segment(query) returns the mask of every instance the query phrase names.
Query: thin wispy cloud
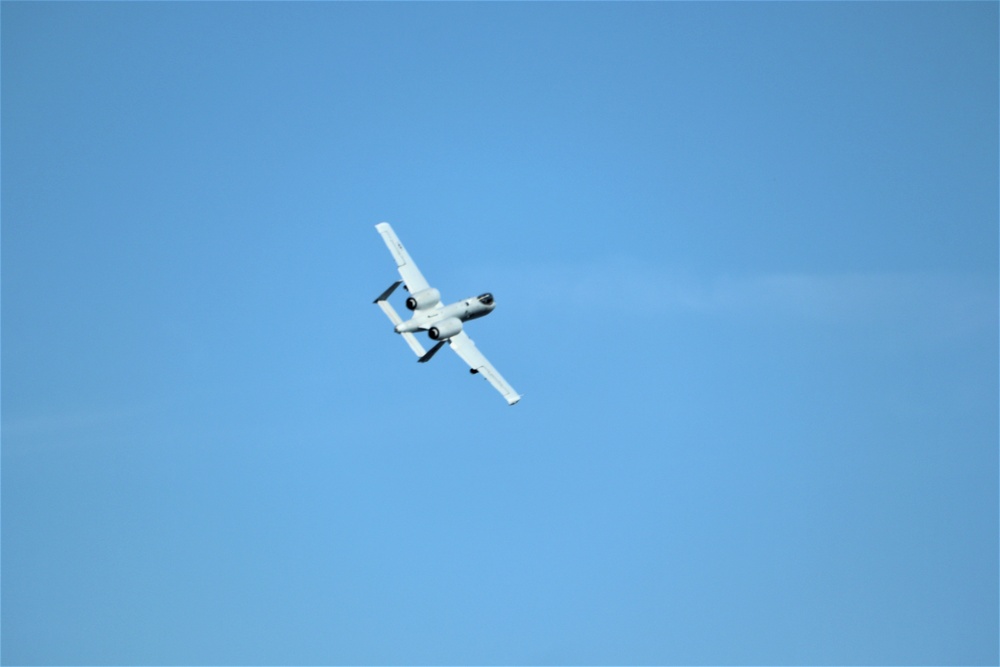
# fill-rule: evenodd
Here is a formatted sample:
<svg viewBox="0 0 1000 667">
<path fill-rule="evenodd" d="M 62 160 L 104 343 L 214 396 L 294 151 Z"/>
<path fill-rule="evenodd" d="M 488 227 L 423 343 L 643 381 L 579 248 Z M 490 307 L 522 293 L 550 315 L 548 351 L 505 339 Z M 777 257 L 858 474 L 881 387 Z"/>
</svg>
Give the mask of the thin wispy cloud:
<svg viewBox="0 0 1000 667">
<path fill-rule="evenodd" d="M 639 261 L 616 259 L 584 265 L 567 264 L 526 267 L 496 272 L 504 286 L 535 307 L 594 312 L 663 315 L 701 315 L 717 317 L 764 318 L 854 326 L 879 325 L 910 327 L 920 335 L 952 336 L 998 328 L 996 282 L 977 275 L 943 273 L 867 272 L 821 273 L 789 272 L 708 275 L 653 266 Z"/>
<path fill-rule="evenodd" d="M 48 411 L 29 414 L 5 414 L 0 429 L 6 454 L 26 450 L 36 451 L 40 448 L 78 447 L 82 444 L 116 439 L 128 426 L 148 411 L 142 408 L 125 406 L 102 408 L 73 407 L 64 409 L 54 408 Z"/>
</svg>

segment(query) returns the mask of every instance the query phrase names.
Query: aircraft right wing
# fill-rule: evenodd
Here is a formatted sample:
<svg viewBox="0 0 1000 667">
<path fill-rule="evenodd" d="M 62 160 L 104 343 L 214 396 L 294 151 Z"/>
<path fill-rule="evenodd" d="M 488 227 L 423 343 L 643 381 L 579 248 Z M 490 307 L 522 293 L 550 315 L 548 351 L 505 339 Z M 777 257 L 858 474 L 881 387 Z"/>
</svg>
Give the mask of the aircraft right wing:
<svg viewBox="0 0 1000 667">
<path fill-rule="evenodd" d="M 470 367 L 473 372 L 480 374 L 488 380 L 492 386 L 501 393 L 510 406 L 518 402 L 521 398 L 478 349 L 470 337 L 463 331 L 448 339 L 450 346 Z"/>
<path fill-rule="evenodd" d="M 397 263 L 398 271 L 410 293 L 414 293 L 428 288 L 429 284 L 412 260 L 404 247 L 399 240 L 389 223 L 383 222 L 376 225 L 376 227 Z"/>
</svg>

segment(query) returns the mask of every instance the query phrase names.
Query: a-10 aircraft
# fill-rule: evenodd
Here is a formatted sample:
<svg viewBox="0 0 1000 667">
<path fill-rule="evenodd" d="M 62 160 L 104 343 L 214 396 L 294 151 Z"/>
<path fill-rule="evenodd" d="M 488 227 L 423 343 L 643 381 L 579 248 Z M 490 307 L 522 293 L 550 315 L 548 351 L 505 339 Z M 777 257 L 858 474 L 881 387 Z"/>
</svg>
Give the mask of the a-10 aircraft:
<svg viewBox="0 0 1000 667">
<path fill-rule="evenodd" d="M 494 368 L 463 330 L 463 323 L 489 314 L 495 307 L 494 297 L 489 292 L 447 305 L 442 304 L 439 291 L 431 287 L 412 260 L 390 225 L 383 221 L 375 226 L 395 259 L 402 280 L 394 283 L 375 300 L 395 326 L 395 332 L 401 335 L 418 357 L 418 362 L 427 362 L 446 342 L 469 365 L 471 374 L 481 374 L 501 393 L 509 405 L 517 403 L 521 397 Z M 388 298 L 401 283 L 410 293 L 405 305 L 412 313 L 412 317 L 404 321 L 388 302 Z M 427 331 L 431 340 L 437 343 L 427 352 L 414 335 L 415 331 Z"/>
</svg>

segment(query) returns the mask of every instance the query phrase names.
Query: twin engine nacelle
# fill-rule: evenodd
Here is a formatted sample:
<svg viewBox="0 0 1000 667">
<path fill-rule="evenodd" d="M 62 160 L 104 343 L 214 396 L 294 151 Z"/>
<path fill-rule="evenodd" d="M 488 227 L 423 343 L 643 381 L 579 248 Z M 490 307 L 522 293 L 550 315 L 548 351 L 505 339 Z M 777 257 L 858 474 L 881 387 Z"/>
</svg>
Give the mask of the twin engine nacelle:
<svg viewBox="0 0 1000 667">
<path fill-rule="evenodd" d="M 428 332 L 430 338 L 436 341 L 445 340 L 461 332 L 463 327 L 462 322 L 457 318 L 451 317 L 443 320 L 430 328 Z"/>
<path fill-rule="evenodd" d="M 432 288 L 428 288 L 414 293 L 406 299 L 406 307 L 412 311 L 432 307 L 438 304 L 441 300 L 439 290 Z"/>
</svg>

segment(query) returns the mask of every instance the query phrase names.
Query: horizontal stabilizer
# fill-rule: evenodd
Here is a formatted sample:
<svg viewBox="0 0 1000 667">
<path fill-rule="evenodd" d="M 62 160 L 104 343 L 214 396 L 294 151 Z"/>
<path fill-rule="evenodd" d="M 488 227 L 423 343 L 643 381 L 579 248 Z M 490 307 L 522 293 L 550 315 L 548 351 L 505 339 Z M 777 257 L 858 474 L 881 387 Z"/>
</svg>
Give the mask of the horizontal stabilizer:
<svg viewBox="0 0 1000 667">
<path fill-rule="evenodd" d="M 412 333 L 407 332 L 400 334 L 418 357 L 423 357 L 426 352 Z M 377 300 L 376 302 L 383 311 L 392 322 L 394 326 L 403 322 L 396 312 L 388 302 L 384 300 Z"/>
</svg>

